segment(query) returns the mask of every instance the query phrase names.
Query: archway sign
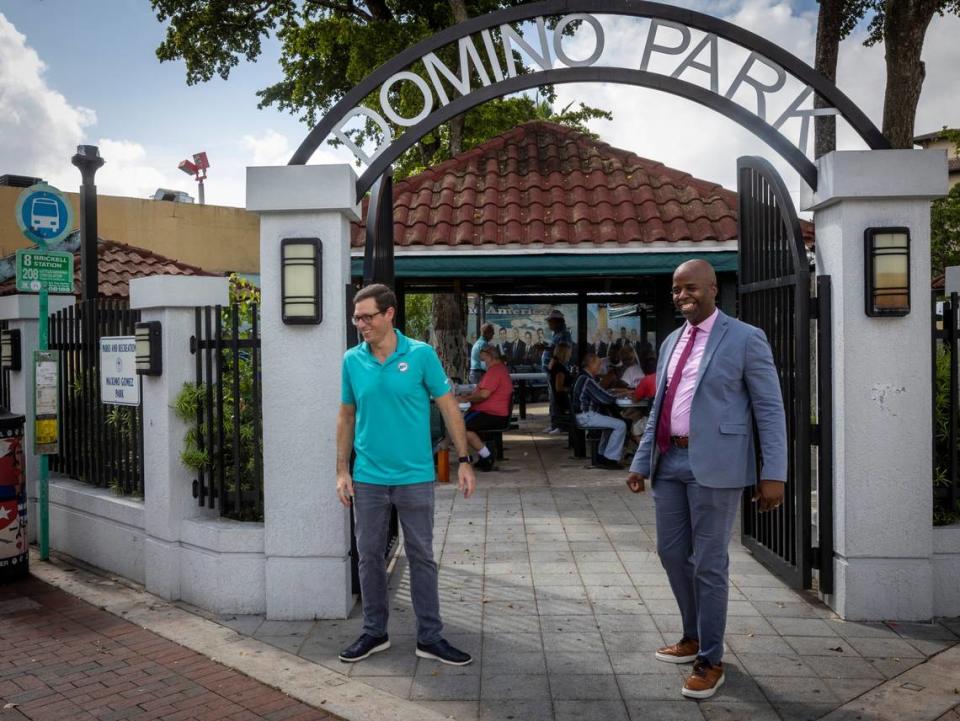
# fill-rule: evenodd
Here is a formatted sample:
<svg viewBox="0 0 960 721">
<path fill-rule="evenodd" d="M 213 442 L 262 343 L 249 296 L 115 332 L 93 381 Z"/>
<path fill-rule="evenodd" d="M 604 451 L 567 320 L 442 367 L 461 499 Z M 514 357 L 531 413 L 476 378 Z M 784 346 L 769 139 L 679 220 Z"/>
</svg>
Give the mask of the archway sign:
<svg viewBox="0 0 960 721">
<path fill-rule="evenodd" d="M 891 146 L 864 113 L 831 82 L 788 51 L 755 34 L 720 19 L 678 7 L 634 0 L 549 0 L 476 17 L 440 32 L 396 55 L 347 93 L 311 131 L 290 160 L 290 165 L 305 164 L 322 142 L 333 134 L 367 167 L 357 182 L 357 197 L 362 197 L 391 164 L 429 132 L 448 120 L 489 100 L 543 85 L 578 82 L 618 83 L 661 90 L 709 107 L 753 132 L 784 158 L 813 190 L 817 187 L 817 169 L 806 153 L 811 116 L 838 115 L 845 119 L 871 149 L 885 149 Z M 645 35 L 638 33 L 636 67 L 621 67 L 604 64 L 605 36 L 597 14 L 651 19 Z M 370 153 L 354 144 L 344 130 L 356 120 L 373 121 L 382 132 L 382 143 Z M 413 117 L 402 117 L 391 104 L 393 90 L 411 84 L 422 97 L 422 109 Z M 436 51 L 455 42 L 459 51 L 459 69 L 451 69 L 437 56 Z M 513 25 L 530 20 L 536 31 L 524 37 Z M 515 53 L 525 55 L 530 72 L 520 74 Z M 379 110 L 360 103 L 369 96 L 379 97 Z M 828 107 L 813 109 L 813 94 L 819 95 Z M 390 123 L 406 129 L 396 138 Z"/>
</svg>

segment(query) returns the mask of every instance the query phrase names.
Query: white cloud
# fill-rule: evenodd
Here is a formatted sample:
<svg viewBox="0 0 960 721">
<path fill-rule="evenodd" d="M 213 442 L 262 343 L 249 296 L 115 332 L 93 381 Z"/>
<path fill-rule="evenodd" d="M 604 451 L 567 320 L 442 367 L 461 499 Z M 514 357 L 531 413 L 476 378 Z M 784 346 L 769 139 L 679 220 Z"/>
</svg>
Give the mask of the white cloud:
<svg viewBox="0 0 960 721">
<path fill-rule="evenodd" d="M 268 129 L 259 136 L 253 135 L 245 135 L 242 139 L 242 144 L 245 150 L 252 156 L 249 164 L 253 166 L 273 166 L 286 164 L 292 154 L 288 137 L 272 129 Z"/>
<path fill-rule="evenodd" d="M 0 137 L 3 141 L 3 166 L 0 172 L 39 176 L 52 179 L 61 177 L 66 165 L 76 178 L 76 170 L 69 165 L 69 160 L 82 140 L 84 129 L 97 121 L 93 110 L 70 104 L 64 96 L 49 87 L 43 77 L 46 67 L 35 51 L 26 44 L 26 39 L 0 12 L 0 127 Z"/>
<path fill-rule="evenodd" d="M 143 145 L 129 140 L 115 140 L 103 138 L 97 142 L 102 157 L 107 161 L 97 174 L 96 179 L 98 191 L 104 194 L 143 198 L 152 196 L 157 189 L 162 187 L 183 190 L 195 196 L 195 188 L 191 187 L 192 183 L 179 173 L 162 173 L 157 167 L 175 167 L 175 163 L 159 163 L 157 158 L 151 158 Z"/>
<path fill-rule="evenodd" d="M 613 112 L 614 121 L 596 121 L 590 125 L 604 141 L 734 189 L 736 185 L 735 159 L 742 155 L 761 155 L 775 164 L 797 200 L 801 183 L 798 174 L 760 139 L 731 120 L 691 102 L 662 92 L 610 84 L 558 85 L 558 107 L 579 100 Z M 960 110 L 955 99 L 960 96 L 960 79 L 955 72 L 960 56 L 955 38 L 960 37 L 960 17 L 935 18 L 928 31 L 923 55 L 928 69 L 915 125 L 918 134 L 946 125 L 960 126 Z M 788 0 L 746 0 L 728 4 L 722 18 L 759 35 L 813 65 L 817 20 L 815 12 L 798 12 Z M 881 122 L 885 73 L 883 46 L 863 47 L 865 31 L 860 30 L 841 44 L 837 85 L 879 126 Z M 638 67 L 649 22 L 608 16 L 603 17 L 606 43 L 603 62 L 624 67 Z M 720 43 L 720 90 L 725 91 L 747 54 L 733 45 Z M 864 149 L 865 145 L 842 120 L 838 122 L 838 144 L 841 149 Z M 655 56 L 650 70 L 670 73 L 680 63 L 679 56 Z M 766 112 L 770 121 L 795 95 L 784 90 L 770 101 L 781 103 Z M 754 111 L 756 94 L 748 89 L 736 95 L 734 99 Z M 690 69 L 681 78 L 707 87 L 707 75 Z M 721 12 L 716 3 L 683 3 L 716 16 Z M 783 128 L 790 139 L 798 138 L 799 122 L 793 120 Z M 571 56 L 578 56 L 575 38 L 569 41 Z M 581 33 L 586 44 L 594 42 L 591 32 Z M 701 35 L 694 31 L 691 49 Z M 671 43 L 670 35 L 663 35 L 663 42 Z M 788 90 L 801 87 L 787 83 Z"/>
</svg>

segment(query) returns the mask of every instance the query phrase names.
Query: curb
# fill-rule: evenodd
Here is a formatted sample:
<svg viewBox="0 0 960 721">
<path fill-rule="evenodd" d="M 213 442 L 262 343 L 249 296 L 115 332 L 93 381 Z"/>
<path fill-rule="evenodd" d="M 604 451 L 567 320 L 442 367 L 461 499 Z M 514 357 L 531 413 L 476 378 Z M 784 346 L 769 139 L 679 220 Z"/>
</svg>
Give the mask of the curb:
<svg viewBox="0 0 960 721">
<path fill-rule="evenodd" d="M 33 576 L 82 600 L 278 690 L 302 702 L 323 710 L 345 721 L 449 721 L 448 717 L 303 659 L 191 613 L 135 587 L 72 565 L 66 558 L 51 558 L 48 562 L 41 561 L 35 550 L 31 550 L 30 571 Z"/>
<path fill-rule="evenodd" d="M 935 721 L 960 704 L 960 645 L 955 645 L 880 685 L 824 716 L 820 721 L 901 721 L 906 718 L 912 721 Z"/>
</svg>

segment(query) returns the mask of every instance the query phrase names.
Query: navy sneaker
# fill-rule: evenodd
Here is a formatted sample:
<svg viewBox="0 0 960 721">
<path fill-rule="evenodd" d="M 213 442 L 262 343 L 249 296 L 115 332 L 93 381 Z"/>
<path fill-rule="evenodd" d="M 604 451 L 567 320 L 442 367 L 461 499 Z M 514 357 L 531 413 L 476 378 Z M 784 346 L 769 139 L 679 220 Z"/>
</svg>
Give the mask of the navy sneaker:
<svg viewBox="0 0 960 721">
<path fill-rule="evenodd" d="M 342 662 L 351 663 L 357 662 L 367 658 L 375 653 L 389 649 L 391 644 L 387 635 L 380 637 L 374 637 L 368 634 L 362 634 L 355 642 L 339 654 L 339 658 Z"/>
<path fill-rule="evenodd" d="M 418 643 L 417 645 L 416 656 L 427 659 L 437 660 L 449 665 L 460 666 L 464 666 L 469 664 L 473 661 L 471 655 L 461 651 L 450 645 L 446 640 L 441 639 L 435 643 L 429 645 Z"/>
<path fill-rule="evenodd" d="M 494 458 L 492 454 L 484 458 L 478 458 L 477 462 L 474 464 L 476 468 L 482 471 L 487 472 L 494 470 Z"/>
</svg>

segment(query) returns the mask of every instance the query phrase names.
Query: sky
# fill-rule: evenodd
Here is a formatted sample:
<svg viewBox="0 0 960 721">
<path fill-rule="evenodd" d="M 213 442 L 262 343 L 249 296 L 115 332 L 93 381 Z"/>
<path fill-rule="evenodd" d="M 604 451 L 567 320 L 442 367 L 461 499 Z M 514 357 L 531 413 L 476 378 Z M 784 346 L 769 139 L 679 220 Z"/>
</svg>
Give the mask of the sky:
<svg viewBox="0 0 960 721">
<path fill-rule="evenodd" d="M 310 129 L 289 113 L 257 108 L 256 91 L 281 79 L 279 43 L 269 39 L 257 63 L 240 62 L 226 82 L 218 78 L 188 87 L 182 62 L 159 63 L 154 53 L 166 29 L 153 15 L 148 0 L 0 0 L 0 172 L 39 176 L 64 190 L 76 190 L 80 173 L 68 162 L 78 144 L 97 144 L 106 163 L 97 176 L 98 191 L 104 194 L 149 198 L 159 186 L 197 194 L 194 180 L 177 169 L 178 162 L 203 149 L 212 163 L 206 185 L 206 203 L 243 207 L 246 166 L 284 164 Z M 735 162 L 739 155 L 762 155 L 776 164 L 797 200 L 801 183 L 798 176 L 760 140 L 725 117 L 664 93 L 609 84 L 558 85 L 558 105 L 582 101 L 611 111 L 614 119 L 593 121 L 590 127 L 603 141 L 735 189 Z M 812 64 L 818 6 L 809 0 L 688 0 L 683 4 L 752 30 Z M 960 128 L 960 17 L 936 17 L 927 33 L 924 54 L 927 70 L 915 128 L 918 135 L 947 125 Z M 864 27 L 842 43 L 837 84 L 879 127 L 881 123 L 885 71 L 882 46 L 863 47 Z M 602 17 L 606 45 L 604 61 L 636 68 L 646 26 L 639 20 Z M 743 61 L 738 50 L 721 48 L 721 88 L 725 88 Z M 322 146 L 310 162 L 352 162 L 345 150 Z M 841 122 L 839 148 L 866 148 Z M 569 54 L 576 57 L 578 45 L 589 49 L 592 39 L 587 31 L 570 40 Z"/>
</svg>

